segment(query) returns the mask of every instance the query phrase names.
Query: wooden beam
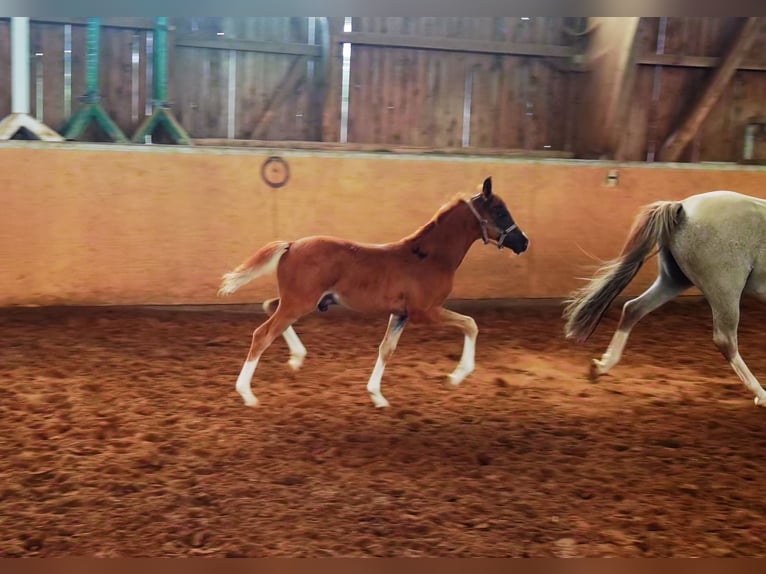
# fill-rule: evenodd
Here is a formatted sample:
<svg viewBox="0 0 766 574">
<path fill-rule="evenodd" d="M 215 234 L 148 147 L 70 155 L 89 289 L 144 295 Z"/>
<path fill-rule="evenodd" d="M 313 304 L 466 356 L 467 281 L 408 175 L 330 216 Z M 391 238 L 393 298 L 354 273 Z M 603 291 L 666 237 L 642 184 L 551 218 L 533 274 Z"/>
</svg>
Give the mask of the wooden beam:
<svg viewBox="0 0 766 574">
<path fill-rule="evenodd" d="M 246 40 L 237 40 L 221 38 L 201 38 L 195 35 L 179 35 L 176 40 L 175 45 L 181 47 L 187 47 L 211 49 L 230 50 L 302 56 L 317 58 L 321 56 L 321 47 L 316 45 L 292 43 L 269 42 Z"/>
<path fill-rule="evenodd" d="M 711 110 L 729 84 L 737 69 L 740 62 L 749 49 L 760 32 L 762 19 L 758 17 L 749 17 L 744 21 L 743 25 L 730 48 L 699 98 L 693 105 L 679 128 L 668 137 L 660 151 L 659 160 L 669 162 L 677 161 L 685 148 L 694 137 Z"/>
<path fill-rule="evenodd" d="M 268 129 L 276 113 L 276 109 L 306 80 L 307 59 L 304 55 L 295 59 L 291 64 L 277 88 L 274 91 L 260 118 L 257 120 L 253 136 L 256 139 L 263 139 L 266 135 Z"/>
<path fill-rule="evenodd" d="M 322 142 L 229 139 L 214 138 L 200 138 L 192 140 L 195 145 L 202 146 L 249 148 L 265 148 L 295 150 L 379 153 L 436 155 L 477 156 L 497 157 L 569 159 L 573 157 L 573 153 L 566 151 L 493 148 L 442 148 L 377 144 Z"/>
<path fill-rule="evenodd" d="M 561 58 L 568 59 L 577 56 L 579 52 L 571 46 L 524 43 L 512 43 L 451 38 L 394 35 L 378 33 L 354 32 L 344 32 L 337 35 L 337 42 L 373 46 L 417 49 L 506 55 L 544 57 L 548 58 Z"/>
<path fill-rule="evenodd" d="M 693 56 L 666 54 L 650 54 L 640 57 L 637 63 L 640 65 L 678 67 L 701 68 L 715 68 L 720 66 L 721 62 L 721 58 L 717 57 Z M 758 71 L 766 71 L 766 62 L 745 61 L 738 63 L 737 70 Z"/>
<path fill-rule="evenodd" d="M 101 17 L 101 27 L 124 28 L 142 30 L 153 30 L 155 26 L 154 18 L 148 17 Z M 56 24 L 66 24 L 87 26 L 88 17 L 44 17 L 33 17 L 29 19 L 33 22 Z"/>
</svg>

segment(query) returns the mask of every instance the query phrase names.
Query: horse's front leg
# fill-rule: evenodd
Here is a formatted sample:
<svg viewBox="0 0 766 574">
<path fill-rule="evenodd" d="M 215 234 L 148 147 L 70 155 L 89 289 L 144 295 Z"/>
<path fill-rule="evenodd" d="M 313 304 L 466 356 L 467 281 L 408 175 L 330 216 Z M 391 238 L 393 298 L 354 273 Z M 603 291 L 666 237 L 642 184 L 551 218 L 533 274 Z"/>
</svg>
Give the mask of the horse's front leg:
<svg viewBox="0 0 766 574">
<path fill-rule="evenodd" d="M 466 316 L 444 308 L 438 308 L 431 312 L 428 317 L 432 322 L 450 325 L 458 328 L 464 333 L 464 344 L 460 360 L 454 371 L 448 375 L 450 384 L 457 387 L 475 368 L 475 357 L 476 341 L 478 333 L 478 328 L 475 321 L 472 317 Z"/>
</svg>

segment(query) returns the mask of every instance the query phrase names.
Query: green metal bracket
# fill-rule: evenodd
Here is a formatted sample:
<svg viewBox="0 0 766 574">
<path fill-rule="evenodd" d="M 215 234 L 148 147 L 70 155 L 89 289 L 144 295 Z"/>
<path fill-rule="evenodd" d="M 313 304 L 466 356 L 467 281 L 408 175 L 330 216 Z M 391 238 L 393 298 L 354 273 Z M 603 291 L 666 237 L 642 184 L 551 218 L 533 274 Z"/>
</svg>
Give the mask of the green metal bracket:
<svg viewBox="0 0 766 574">
<path fill-rule="evenodd" d="M 157 17 L 156 21 L 154 45 L 155 47 L 153 65 L 154 70 L 153 95 L 153 113 L 144 120 L 137 130 L 132 139 L 133 143 L 143 143 L 147 136 L 151 135 L 161 125 L 176 144 L 193 145 L 192 139 L 186 131 L 177 120 L 170 109 L 167 94 L 167 39 L 168 21 L 167 17 Z"/>
<path fill-rule="evenodd" d="M 61 130 L 61 132 L 67 140 L 78 140 L 93 121 L 96 123 L 113 142 L 128 143 L 128 139 L 102 107 L 100 101 L 99 86 L 100 18 L 89 18 L 87 30 L 87 59 L 86 94 L 81 98 L 84 103 L 65 123 Z"/>
</svg>

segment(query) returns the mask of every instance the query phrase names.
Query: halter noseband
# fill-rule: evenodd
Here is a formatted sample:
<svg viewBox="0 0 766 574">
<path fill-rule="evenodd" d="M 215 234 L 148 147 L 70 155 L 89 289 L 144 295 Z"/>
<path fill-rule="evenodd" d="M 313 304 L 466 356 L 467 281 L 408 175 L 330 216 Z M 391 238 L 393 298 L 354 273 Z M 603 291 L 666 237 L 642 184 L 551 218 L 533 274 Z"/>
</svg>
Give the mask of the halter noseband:
<svg viewBox="0 0 766 574">
<path fill-rule="evenodd" d="M 480 224 L 481 232 L 481 236 L 484 244 L 491 243 L 497 246 L 499 250 L 503 249 L 503 241 L 512 231 L 519 226 L 515 223 L 504 230 L 499 229 L 494 223 L 491 223 L 492 228 L 500 235 L 497 240 L 490 238 L 487 233 L 488 221 L 480 215 L 473 205 L 472 198 L 464 201 L 468 206 Z"/>
</svg>

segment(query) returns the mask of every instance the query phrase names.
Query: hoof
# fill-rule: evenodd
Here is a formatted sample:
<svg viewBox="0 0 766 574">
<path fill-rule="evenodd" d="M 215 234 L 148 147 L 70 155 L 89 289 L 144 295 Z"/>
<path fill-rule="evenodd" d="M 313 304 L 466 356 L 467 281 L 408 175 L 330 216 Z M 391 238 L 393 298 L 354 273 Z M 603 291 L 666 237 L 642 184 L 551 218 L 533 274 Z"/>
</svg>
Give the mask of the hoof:
<svg viewBox="0 0 766 574">
<path fill-rule="evenodd" d="M 381 395 L 376 395 L 370 394 L 371 399 L 374 404 L 375 408 L 381 409 L 384 408 L 389 407 L 389 402 Z"/>
<path fill-rule="evenodd" d="M 292 357 L 288 362 L 288 366 L 289 366 L 291 370 L 296 371 L 300 370 L 304 361 L 304 357 Z"/>
<path fill-rule="evenodd" d="M 448 375 L 448 385 L 454 388 L 459 386 L 466 378 L 472 371 L 465 371 L 457 370 L 452 373 Z"/>
<path fill-rule="evenodd" d="M 461 383 L 464 378 L 463 376 L 456 376 L 454 373 L 447 376 L 446 387 L 453 389 L 459 387 Z"/>
<path fill-rule="evenodd" d="M 252 396 L 248 397 L 243 397 L 243 401 L 245 406 L 250 407 L 254 407 L 258 405 L 258 401 L 256 397 L 255 396 Z"/>
<path fill-rule="evenodd" d="M 762 397 L 757 397 L 757 395 L 754 399 L 754 404 L 757 406 L 766 407 L 766 396 Z"/>
<path fill-rule="evenodd" d="M 603 365 L 602 361 L 596 359 L 592 359 L 589 370 L 588 377 L 591 382 L 596 382 L 600 376 L 604 374 L 602 369 Z"/>
</svg>

